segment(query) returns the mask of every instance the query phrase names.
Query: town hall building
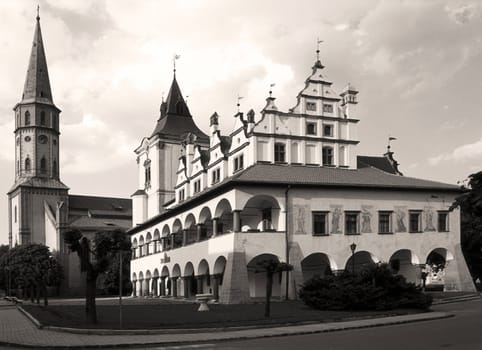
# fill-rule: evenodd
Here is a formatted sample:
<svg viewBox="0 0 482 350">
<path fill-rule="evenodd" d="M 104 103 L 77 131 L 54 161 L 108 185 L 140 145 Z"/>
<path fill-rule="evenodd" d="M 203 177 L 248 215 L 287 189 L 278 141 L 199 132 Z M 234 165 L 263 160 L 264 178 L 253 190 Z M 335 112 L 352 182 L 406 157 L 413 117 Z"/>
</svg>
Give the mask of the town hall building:
<svg viewBox="0 0 482 350">
<path fill-rule="evenodd" d="M 300 285 L 309 278 L 351 269 L 358 271 L 370 264 L 388 262 L 394 272 L 419 285 L 423 271 L 428 273 L 427 283 L 438 284 L 448 291 L 475 290 L 460 247 L 460 212 L 448 209 L 461 190 L 455 185 L 403 176 L 389 146 L 384 156 L 363 156 L 358 154 L 358 90 L 349 83 L 339 94 L 335 91 L 317 52 L 317 58 L 302 90 L 298 93 L 295 106 L 287 111 L 280 111 L 271 92 L 262 111 L 239 112 L 234 115 L 236 127 L 227 135 L 222 135 L 218 126 L 225 117 L 212 113 L 208 136 L 198 129 L 181 93 L 175 74 L 167 100 L 161 105 L 161 112 L 153 133 L 144 139 L 135 151 L 138 170 L 138 187 L 133 196 L 133 227 L 129 231 L 132 243 L 131 277 L 135 296 L 151 296 L 192 298 L 197 294 L 211 293 L 220 303 L 248 302 L 265 295 L 266 275 L 259 267 L 267 261 L 284 262 L 293 265 L 293 271 L 274 277 L 273 296 L 295 298 Z M 433 262 L 443 260 L 443 269 L 435 270 Z"/>
</svg>

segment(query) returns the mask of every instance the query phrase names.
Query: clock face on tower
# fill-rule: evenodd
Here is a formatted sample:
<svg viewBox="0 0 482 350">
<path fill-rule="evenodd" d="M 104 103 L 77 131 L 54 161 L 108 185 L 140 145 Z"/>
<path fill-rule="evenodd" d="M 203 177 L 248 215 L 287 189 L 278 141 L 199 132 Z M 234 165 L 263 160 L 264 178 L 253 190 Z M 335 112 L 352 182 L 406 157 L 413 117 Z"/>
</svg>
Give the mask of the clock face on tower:
<svg viewBox="0 0 482 350">
<path fill-rule="evenodd" d="M 45 135 L 40 135 L 38 138 L 39 143 L 44 144 L 46 144 L 48 140 L 47 136 Z"/>
</svg>

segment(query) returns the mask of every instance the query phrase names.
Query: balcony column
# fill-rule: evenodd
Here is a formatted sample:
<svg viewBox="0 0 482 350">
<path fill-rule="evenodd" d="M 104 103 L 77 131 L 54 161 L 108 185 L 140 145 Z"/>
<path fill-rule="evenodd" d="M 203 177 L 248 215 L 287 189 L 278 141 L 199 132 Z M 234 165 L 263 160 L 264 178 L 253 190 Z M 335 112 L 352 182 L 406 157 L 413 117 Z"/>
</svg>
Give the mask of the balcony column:
<svg viewBox="0 0 482 350">
<path fill-rule="evenodd" d="M 152 293 L 153 297 L 157 297 L 158 295 L 158 279 L 159 279 L 158 277 L 154 277 L 153 279 L 152 277 Z"/>
<path fill-rule="evenodd" d="M 197 231 L 196 232 L 196 242 L 202 241 L 201 240 L 202 228 L 203 224 L 197 224 L 196 227 Z"/>
<path fill-rule="evenodd" d="M 176 298 L 177 296 L 177 281 L 178 277 L 171 277 L 171 285 L 172 297 Z"/>
<path fill-rule="evenodd" d="M 132 296 L 134 297 L 137 297 L 137 281 L 132 281 L 133 287 L 132 294 L 133 292 Z"/>
<path fill-rule="evenodd" d="M 213 295 L 214 300 L 219 300 L 219 283 L 220 275 L 218 274 L 215 274 L 211 275 L 211 283 L 212 287 Z"/>
<path fill-rule="evenodd" d="M 213 218 L 212 221 L 213 228 L 212 233 L 212 237 L 216 237 L 218 233 L 218 222 L 219 218 Z"/>
<path fill-rule="evenodd" d="M 198 275 L 200 276 L 196 276 L 196 293 L 198 294 L 202 294 L 203 292 L 203 280 L 205 276 L 203 275 Z"/>
<path fill-rule="evenodd" d="M 241 210 L 233 210 L 232 215 L 233 213 L 233 232 L 240 232 L 241 230 L 241 221 L 240 216 Z"/>
<path fill-rule="evenodd" d="M 160 279 L 160 291 L 159 295 L 162 297 L 164 297 L 166 294 L 166 283 L 165 281 L 167 276 L 161 276 Z"/>
<path fill-rule="evenodd" d="M 187 234 L 188 230 L 187 229 L 183 229 L 182 232 L 182 246 L 188 245 L 187 244 Z"/>
<path fill-rule="evenodd" d="M 182 276 L 183 282 L 184 297 L 185 299 L 189 298 L 189 294 L 191 282 L 191 276 L 184 276 L 183 278 Z"/>
</svg>

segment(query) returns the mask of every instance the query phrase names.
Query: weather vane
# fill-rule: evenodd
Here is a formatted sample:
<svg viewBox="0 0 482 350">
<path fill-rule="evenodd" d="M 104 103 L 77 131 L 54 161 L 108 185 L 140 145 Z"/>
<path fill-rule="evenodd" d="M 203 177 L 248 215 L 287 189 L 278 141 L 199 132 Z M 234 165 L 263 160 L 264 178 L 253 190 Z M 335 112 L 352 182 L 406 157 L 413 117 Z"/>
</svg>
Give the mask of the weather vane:
<svg viewBox="0 0 482 350">
<path fill-rule="evenodd" d="M 245 97 L 239 96 L 239 95 L 238 93 L 237 102 L 237 109 L 239 114 L 240 110 L 240 100 L 244 98 Z"/>
<path fill-rule="evenodd" d="M 396 140 L 398 139 L 389 135 L 388 138 L 388 144 L 387 148 L 389 152 L 390 151 L 391 145 L 390 146 L 391 141 Z"/>
<path fill-rule="evenodd" d="M 175 54 L 173 58 L 173 70 L 175 74 L 176 72 L 176 60 L 180 58 L 180 55 L 179 54 Z"/>
<path fill-rule="evenodd" d="M 275 83 L 271 83 L 270 86 L 269 96 L 271 99 L 272 95 L 272 89 L 275 85 Z"/>
<path fill-rule="evenodd" d="M 323 43 L 323 40 L 319 40 L 319 38 L 317 38 L 317 48 L 316 52 L 317 56 L 317 60 L 321 59 L 320 58 L 320 44 Z"/>
</svg>

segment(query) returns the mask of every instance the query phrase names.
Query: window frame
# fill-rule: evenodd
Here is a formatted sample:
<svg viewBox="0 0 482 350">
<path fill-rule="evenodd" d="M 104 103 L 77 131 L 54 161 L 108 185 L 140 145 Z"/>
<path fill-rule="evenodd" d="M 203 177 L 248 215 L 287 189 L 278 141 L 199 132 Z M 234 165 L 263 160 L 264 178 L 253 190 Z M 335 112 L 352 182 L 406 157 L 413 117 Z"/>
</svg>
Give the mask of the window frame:
<svg viewBox="0 0 482 350">
<path fill-rule="evenodd" d="M 325 166 L 334 166 L 334 148 L 331 146 L 323 146 L 322 149 L 322 165 Z M 328 156 L 331 161 L 332 162 L 325 162 L 325 161 Z M 329 155 L 325 154 L 329 149 L 332 152 Z"/>
<path fill-rule="evenodd" d="M 328 217 L 329 215 L 329 211 L 312 211 L 312 235 L 315 236 L 328 236 L 329 234 L 329 227 L 328 225 L 329 221 Z M 317 216 L 318 217 L 323 217 L 323 223 L 321 223 L 323 227 L 323 232 L 316 232 L 315 227 L 316 229 L 316 224 L 315 224 Z"/>
<path fill-rule="evenodd" d="M 333 124 L 329 124 L 323 123 L 322 126 L 323 132 L 323 136 L 326 137 L 334 137 L 334 126 Z M 329 128 L 330 132 L 328 133 L 326 132 L 326 128 Z"/>
<path fill-rule="evenodd" d="M 323 113 L 333 113 L 334 110 L 333 105 L 334 104 L 326 103 L 322 103 L 322 109 Z"/>
<path fill-rule="evenodd" d="M 437 218 L 437 228 L 438 232 L 448 232 L 450 231 L 449 220 L 449 211 L 447 210 L 440 210 L 436 213 L 438 213 Z M 441 229 L 440 222 L 441 224 L 440 218 L 441 220 L 441 215 L 443 215 L 445 216 L 444 225 L 445 226 L 444 229 Z"/>
<path fill-rule="evenodd" d="M 422 210 L 409 210 L 408 220 L 409 232 L 412 233 L 421 233 L 422 231 Z M 417 215 L 417 230 L 414 230 L 412 226 L 412 215 Z"/>
<path fill-rule="evenodd" d="M 212 184 L 215 184 L 220 182 L 220 169 L 219 167 L 214 169 L 211 172 Z"/>
<path fill-rule="evenodd" d="M 316 136 L 317 134 L 317 123 L 315 122 L 306 122 L 306 135 L 312 136 Z M 310 127 L 312 127 L 312 130 L 310 130 Z"/>
<path fill-rule="evenodd" d="M 381 234 L 393 234 L 393 211 L 384 210 L 380 210 L 378 213 L 378 233 Z M 382 222 L 382 217 L 384 216 L 387 215 L 388 217 L 388 223 Z M 382 225 L 386 225 L 384 224 L 388 224 L 388 229 L 386 230 L 382 230 Z"/>
<path fill-rule="evenodd" d="M 194 193 L 198 193 L 201 192 L 201 180 L 199 179 L 195 181 L 194 182 L 193 187 Z"/>
<path fill-rule="evenodd" d="M 360 235 L 360 211 L 349 210 L 344 212 L 344 227 L 345 235 Z M 356 221 L 355 224 L 356 225 L 355 232 L 349 232 L 349 229 L 350 225 L 354 222 L 349 223 L 348 221 L 349 217 L 353 217 L 351 216 L 355 216 Z"/>
<path fill-rule="evenodd" d="M 275 142 L 274 149 L 274 159 L 275 163 L 286 163 L 286 144 L 281 142 Z"/>
<path fill-rule="evenodd" d="M 233 173 L 236 172 L 240 171 L 240 170 L 244 169 L 244 154 L 240 154 L 240 155 L 234 158 L 233 161 Z"/>
<path fill-rule="evenodd" d="M 316 112 L 317 110 L 317 103 L 312 101 L 306 101 L 305 106 L 306 111 Z"/>
</svg>

